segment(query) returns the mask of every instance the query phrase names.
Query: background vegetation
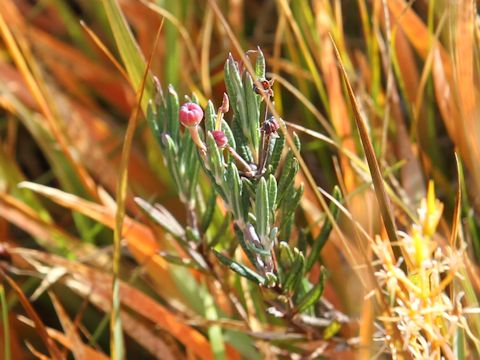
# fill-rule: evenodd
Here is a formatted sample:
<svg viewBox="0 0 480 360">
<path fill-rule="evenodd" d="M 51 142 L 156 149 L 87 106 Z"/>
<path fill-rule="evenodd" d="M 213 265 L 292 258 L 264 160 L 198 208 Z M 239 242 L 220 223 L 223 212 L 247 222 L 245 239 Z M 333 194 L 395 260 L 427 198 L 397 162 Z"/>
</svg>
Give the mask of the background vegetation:
<svg viewBox="0 0 480 360">
<path fill-rule="evenodd" d="M 3 0 L 0 9 L 0 252 L 1 358 L 176 358 L 370 358 L 382 356 L 410 358 L 476 358 L 480 356 L 478 305 L 480 247 L 479 230 L 480 190 L 479 51 L 478 15 L 475 1 L 416 0 L 327 1 L 179 0 Z M 177 184 L 162 160 L 162 153 L 145 120 L 148 102 L 156 96 L 152 74 L 158 77 L 164 92 L 171 83 L 181 102 L 193 93 L 204 110 L 210 98 L 217 109 L 224 94 L 224 64 L 229 55 L 244 63 L 246 50 L 256 50 L 259 45 L 265 54 L 267 78 L 274 78 L 275 108 L 290 134 L 297 133 L 302 143 L 295 186 L 305 185 L 289 246 L 310 255 L 326 226 L 332 227 L 319 256 L 303 276 L 309 286 L 325 278 L 322 299 L 278 318 L 277 295 L 222 265 L 208 248 L 209 270 L 201 269 L 177 244 L 171 232 L 188 230 L 188 212 L 177 194 Z M 207 238 L 219 240 L 215 248 L 250 267 L 238 244 L 222 200 L 213 198 L 215 206 Z M 136 196 L 147 210 L 148 204 L 161 203 L 161 221 L 150 218 L 135 202 Z M 200 175 L 199 191 L 207 198 L 210 190 L 206 176 Z"/>
</svg>

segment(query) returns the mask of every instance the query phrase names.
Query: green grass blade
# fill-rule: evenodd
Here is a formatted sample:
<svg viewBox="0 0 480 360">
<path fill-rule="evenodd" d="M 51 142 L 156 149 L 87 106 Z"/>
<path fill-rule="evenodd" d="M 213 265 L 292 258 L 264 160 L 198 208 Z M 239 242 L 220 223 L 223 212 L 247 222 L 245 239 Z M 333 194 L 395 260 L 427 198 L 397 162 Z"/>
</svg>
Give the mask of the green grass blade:
<svg viewBox="0 0 480 360">
<path fill-rule="evenodd" d="M 134 89 L 138 89 L 142 83 L 143 73 L 145 66 L 145 61 L 126 20 L 116 0 L 103 0 L 103 3 L 112 32 L 120 54 L 129 76 L 131 84 Z M 145 112 L 147 108 L 149 99 L 153 98 L 153 83 L 151 79 L 148 79 L 145 84 L 145 95 L 142 101 L 142 108 Z"/>
<path fill-rule="evenodd" d="M 10 334 L 9 329 L 10 331 L 8 316 L 8 305 L 3 285 L 0 284 L 0 303 L 2 311 L 1 310 L 2 321 L 4 333 L 4 341 L 3 339 L 4 347 L 4 360 L 12 360 L 11 354 L 10 341 Z"/>
</svg>

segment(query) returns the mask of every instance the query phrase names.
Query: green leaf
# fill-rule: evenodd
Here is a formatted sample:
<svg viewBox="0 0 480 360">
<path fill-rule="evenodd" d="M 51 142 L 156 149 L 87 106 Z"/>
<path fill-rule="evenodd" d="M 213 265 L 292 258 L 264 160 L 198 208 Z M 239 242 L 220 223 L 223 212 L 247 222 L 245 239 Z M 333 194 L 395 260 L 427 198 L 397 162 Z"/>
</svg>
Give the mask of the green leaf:
<svg viewBox="0 0 480 360">
<path fill-rule="evenodd" d="M 240 244 L 240 245 L 250 261 L 252 265 L 254 265 L 257 269 L 259 265 L 257 261 L 258 253 L 257 255 L 253 249 L 252 250 L 252 245 L 248 243 L 245 239 L 245 236 L 240 228 L 235 223 L 234 228 L 235 234 Z"/>
<path fill-rule="evenodd" d="M 242 183 L 238 171 L 236 167 L 233 163 L 230 163 L 227 168 L 226 178 L 226 182 L 223 188 L 231 190 L 228 192 L 229 202 L 231 207 L 235 218 L 239 220 L 241 219 L 245 220 L 244 216 L 244 212 L 242 198 Z"/>
<path fill-rule="evenodd" d="M 125 18 L 118 4 L 117 0 L 102 0 L 105 10 L 117 47 L 130 79 L 132 86 L 135 90 L 138 89 L 142 82 L 143 75 L 145 70 L 145 61 Z M 148 77 L 145 86 L 145 95 L 142 100 L 142 109 L 145 111 L 147 107 L 149 99 L 153 98 L 153 81 Z"/>
<path fill-rule="evenodd" d="M 214 325 L 211 325 L 208 329 L 208 334 L 210 342 L 215 359 L 227 359 L 224 340 L 221 326 L 217 324 Z M 208 289 L 205 289 L 203 299 L 205 310 L 205 315 L 206 319 L 213 321 L 218 320 L 218 314 L 213 297 L 209 294 Z"/>
<path fill-rule="evenodd" d="M 209 100 L 207 104 L 207 106 L 205 110 L 205 128 L 207 132 L 215 130 L 216 115 L 213 103 Z"/>
<path fill-rule="evenodd" d="M 214 213 L 216 206 L 217 195 L 215 191 L 215 189 L 212 189 L 210 193 L 209 199 L 205 210 L 202 216 L 201 225 L 201 229 L 204 234 L 207 230 L 209 226 L 212 221 Z"/>
<path fill-rule="evenodd" d="M 317 260 L 319 259 L 320 253 L 328 238 L 333 226 L 332 222 L 327 217 L 321 231 L 313 243 L 312 249 L 307 259 L 306 268 L 306 272 L 309 272 Z M 339 209 L 333 201 L 329 207 L 329 209 L 332 215 L 333 219 L 338 219 Z M 342 197 L 340 189 L 336 185 L 333 191 L 333 195 L 336 200 L 341 201 Z"/>
<path fill-rule="evenodd" d="M 176 265 L 194 269 L 202 271 L 206 271 L 205 270 L 199 266 L 192 260 L 188 258 L 180 257 L 176 255 L 164 252 L 161 252 L 157 254 L 160 256 L 168 262 L 174 265 Z"/>
<path fill-rule="evenodd" d="M 285 144 L 285 138 L 283 134 L 279 134 L 279 135 L 275 140 L 274 146 L 271 155 L 270 154 L 268 165 L 272 167 L 272 172 L 273 174 L 276 170 L 280 161 L 281 157 Z"/>
<path fill-rule="evenodd" d="M 146 201 L 138 197 L 135 197 L 134 200 L 141 209 L 155 222 L 159 225 L 165 230 L 176 238 L 183 239 L 185 238 L 185 231 L 183 228 L 171 213 L 165 208 L 159 204 L 152 205 Z"/>
<path fill-rule="evenodd" d="M 157 115 L 154 109 L 154 104 L 152 100 L 150 100 L 148 104 L 147 109 L 146 119 L 150 129 L 154 136 L 157 141 L 157 142 L 161 143 L 161 139 L 162 131 L 157 121 Z"/>
<path fill-rule="evenodd" d="M 239 121 L 237 116 L 234 115 L 232 125 L 232 130 L 236 143 L 236 150 L 243 159 L 250 163 L 254 162 L 252 153 L 248 145 L 248 142 L 242 130 L 242 126 Z"/>
<path fill-rule="evenodd" d="M 247 120 L 247 110 L 244 95 L 244 90 L 238 67 L 231 54 L 230 54 L 226 62 L 225 67 L 225 81 L 229 98 L 231 99 L 230 103 L 238 120 L 240 121 L 241 127 L 246 138 L 249 139 L 249 136 Z"/>
<path fill-rule="evenodd" d="M 164 156 L 166 157 L 167 166 L 172 177 L 174 181 L 174 184 L 180 194 L 181 193 L 183 197 L 185 193 L 183 186 L 184 184 L 181 175 L 179 167 L 178 169 L 177 152 L 178 152 L 177 147 L 170 136 L 167 134 L 162 135 L 162 142 L 164 145 L 165 152 Z"/>
<path fill-rule="evenodd" d="M 275 209 L 275 206 L 277 198 L 277 182 L 275 178 L 271 173 L 269 176 L 267 187 L 268 191 L 268 199 L 269 209 L 272 215 L 272 218 L 274 218 L 273 213 Z"/>
<path fill-rule="evenodd" d="M 256 204 L 256 209 L 255 213 L 256 217 L 256 225 L 257 232 L 263 244 L 265 238 L 268 234 L 269 230 L 270 214 L 269 208 L 268 197 L 267 184 L 265 178 L 262 177 L 259 182 L 257 188 L 255 206 Z"/>
<path fill-rule="evenodd" d="M 291 270 L 287 275 L 283 284 L 283 288 L 285 292 L 290 292 L 295 290 L 304 275 L 304 271 L 305 259 L 303 254 L 296 249 L 294 249 L 295 256 L 295 260 Z"/>
<path fill-rule="evenodd" d="M 324 289 L 324 285 L 325 277 L 323 269 L 318 283 L 309 291 L 298 300 L 297 306 L 297 310 L 300 314 L 305 311 L 312 306 L 319 300 L 323 293 Z"/>
<path fill-rule="evenodd" d="M 263 53 L 260 48 L 261 47 L 257 47 L 257 57 L 255 65 L 255 72 L 258 78 L 265 78 L 265 71 L 266 67 L 265 62 L 265 58 Z"/>
<path fill-rule="evenodd" d="M 246 278 L 249 280 L 261 285 L 265 284 L 265 278 L 259 274 L 245 266 L 239 263 L 228 258 L 217 251 L 213 250 L 214 253 L 221 263 L 228 267 L 235 272 L 241 276 Z"/>
<path fill-rule="evenodd" d="M 209 132 L 206 137 L 207 149 L 207 155 L 210 170 L 212 171 L 215 181 L 215 183 L 221 186 L 223 185 L 223 176 L 225 172 L 225 166 L 223 158 L 221 151 L 218 147 L 212 134 Z"/>
<path fill-rule="evenodd" d="M 279 244 L 279 249 L 280 257 L 279 255 L 280 264 L 283 270 L 287 271 L 291 268 L 293 264 L 295 259 L 292 251 L 287 242 L 281 241 Z"/>
<path fill-rule="evenodd" d="M 285 165 L 279 180 L 278 185 L 278 194 L 279 192 L 278 200 L 278 204 L 280 204 L 284 197 L 289 187 L 293 185 L 293 181 L 299 169 L 299 164 L 297 160 L 290 151 L 285 161 Z"/>
<path fill-rule="evenodd" d="M 168 93 L 166 99 L 166 104 L 167 126 L 167 133 L 171 136 L 175 143 L 179 144 L 179 130 L 180 126 L 179 117 L 179 103 L 178 96 L 172 85 L 169 85 L 168 89 Z"/>
<path fill-rule="evenodd" d="M 253 89 L 253 81 L 249 73 L 245 71 L 243 78 L 243 85 L 245 93 L 245 98 L 247 114 L 246 124 L 248 128 L 249 133 L 247 137 L 250 139 L 251 145 L 254 152 L 257 153 L 258 151 L 260 133 L 259 132 L 259 123 L 260 111 L 258 99 L 258 96 Z"/>
<path fill-rule="evenodd" d="M 228 140 L 228 143 L 231 148 L 236 149 L 236 143 L 235 138 L 231 129 L 227 122 L 224 120 L 222 120 L 221 125 L 221 129 L 225 134 Z"/>
</svg>

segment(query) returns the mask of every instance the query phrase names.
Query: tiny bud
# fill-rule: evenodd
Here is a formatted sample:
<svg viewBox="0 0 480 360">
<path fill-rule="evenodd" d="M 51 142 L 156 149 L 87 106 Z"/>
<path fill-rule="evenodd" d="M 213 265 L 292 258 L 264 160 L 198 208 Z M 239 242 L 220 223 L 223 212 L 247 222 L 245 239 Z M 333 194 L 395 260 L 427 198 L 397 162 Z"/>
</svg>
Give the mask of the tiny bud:
<svg viewBox="0 0 480 360">
<path fill-rule="evenodd" d="M 180 122 L 186 127 L 194 127 L 199 125 L 203 118 L 203 111 L 201 107 L 197 104 L 189 102 L 184 104 L 180 108 L 179 114 Z"/>
<path fill-rule="evenodd" d="M 219 130 L 213 130 L 215 131 L 211 131 L 211 133 L 216 143 L 219 148 L 224 148 L 226 147 L 228 143 L 228 139 L 223 131 Z"/>
<path fill-rule="evenodd" d="M 269 135 L 277 132 L 280 127 L 280 126 L 273 115 L 264 121 L 264 122 L 262 126 L 262 131 Z"/>
<path fill-rule="evenodd" d="M 229 99 L 227 94 L 225 93 L 224 92 L 223 97 L 222 104 L 219 110 L 220 111 L 223 113 L 227 113 L 229 110 Z"/>
</svg>

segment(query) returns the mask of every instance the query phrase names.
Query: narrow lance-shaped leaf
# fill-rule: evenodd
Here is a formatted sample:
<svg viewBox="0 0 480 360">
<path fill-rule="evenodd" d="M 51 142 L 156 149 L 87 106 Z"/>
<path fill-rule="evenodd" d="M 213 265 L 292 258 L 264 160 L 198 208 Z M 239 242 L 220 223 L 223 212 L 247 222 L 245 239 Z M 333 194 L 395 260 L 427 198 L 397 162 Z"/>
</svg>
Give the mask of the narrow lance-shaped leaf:
<svg viewBox="0 0 480 360">
<path fill-rule="evenodd" d="M 292 156 L 287 159 L 284 170 L 282 173 L 278 186 L 278 199 L 277 204 L 280 205 L 284 199 L 289 190 L 289 188 L 293 186 L 293 182 L 295 177 L 298 172 L 299 168 L 299 164 L 296 158 Z"/>
<path fill-rule="evenodd" d="M 253 148 L 254 153 L 258 153 L 259 141 L 259 123 L 260 111 L 259 107 L 258 96 L 253 90 L 253 81 L 249 73 L 245 71 L 243 78 L 243 85 L 245 93 L 245 98 L 247 114 L 247 125 L 249 133 L 248 137 L 251 142 L 252 150 Z"/>
<path fill-rule="evenodd" d="M 137 204 L 148 216 L 165 230 L 175 237 L 181 239 L 185 238 L 185 232 L 183 228 L 171 213 L 165 208 L 161 205 L 157 203 L 154 207 L 146 201 L 138 197 L 135 197 L 134 200 Z"/>
<path fill-rule="evenodd" d="M 207 132 L 215 130 L 215 123 L 216 115 L 213 103 L 209 100 L 207 104 L 207 106 L 205 110 L 205 128 Z"/>
<path fill-rule="evenodd" d="M 267 188 L 268 190 L 268 198 L 269 210 L 272 216 L 271 217 L 273 221 L 274 219 L 274 214 L 275 206 L 277 198 L 277 182 L 275 178 L 271 173 L 268 180 Z"/>
<path fill-rule="evenodd" d="M 162 137 L 162 141 L 164 145 L 165 151 L 165 156 L 168 169 L 173 178 L 175 186 L 176 186 L 179 193 L 183 194 L 185 193 L 181 176 L 180 171 L 178 167 L 177 154 L 177 148 L 175 144 L 170 136 L 165 133 Z"/>
<path fill-rule="evenodd" d="M 258 261 L 257 263 L 258 254 L 256 254 L 252 247 L 253 246 L 246 242 L 249 241 L 245 239 L 245 234 L 242 232 L 247 230 L 245 229 L 240 229 L 238 225 L 236 224 L 235 223 L 234 229 L 236 237 L 239 241 L 240 245 L 244 251 L 252 265 L 258 268 L 259 266 Z"/>
<path fill-rule="evenodd" d="M 279 134 L 279 135 L 275 140 L 275 141 L 272 152 L 269 158 L 270 158 L 268 165 L 272 167 L 272 172 L 275 172 L 277 168 L 280 161 L 281 157 L 285 144 L 285 138 L 283 134 Z"/>
<path fill-rule="evenodd" d="M 322 269 L 320 277 L 318 284 L 317 284 L 298 300 L 297 309 L 299 313 L 303 312 L 313 305 L 319 300 L 323 293 L 324 289 L 325 273 L 323 269 Z"/>
<path fill-rule="evenodd" d="M 293 265 L 291 271 L 287 275 L 284 282 L 283 287 L 285 292 L 289 292 L 295 290 L 299 282 L 302 278 L 304 274 L 304 270 L 305 260 L 303 254 L 296 249 L 294 250 L 296 257 Z"/>
<path fill-rule="evenodd" d="M 214 182 L 222 187 L 223 179 L 223 175 L 225 170 L 224 167 L 224 163 L 223 158 L 219 149 L 212 134 L 209 132 L 206 137 L 207 146 L 208 162 L 210 170 L 213 175 L 215 180 Z"/>
<path fill-rule="evenodd" d="M 240 156 L 245 160 L 250 163 L 254 162 L 252 153 L 248 145 L 248 142 L 242 130 L 242 126 L 239 120 L 238 121 L 238 116 L 234 115 L 232 125 L 232 132 L 234 136 L 236 143 L 236 149 Z"/>
<path fill-rule="evenodd" d="M 255 72 L 258 78 L 264 78 L 265 76 L 265 71 L 266 67 L 265 62 L 265 58 L 263 53 L 260 48 L 261 47 L 257 47 L 257 57 L 255 65 Z"/>
<path fill-rule="evenodd" d="M 259 182 L 257 187 L 256 198 L 256 203 L 255 201 L 256 208 L 257 232 L 263 244 L 268 233 L 270 213 L 269 208 L 268 197 L 267 184 L 265 178 L 262 177 Z"/>
<path fill-rule="evenodd" d="M 226 179 L 227 180 L 224 186 L 225 189 L 229 189 L 228 195 L 230 200 L 230 204 L 232 208 L 235 218 L 239 220 L 244 218 L 243 203 L 241 199 L 242 193 L 242 183 L 238 171 L 236 167 L 233 163 L 229 163 L 227 170 Z"/>
<path fill-rule="evenodd" d="M 155 139 L 160 143 L 161 141 L 161 132 L 162 134 L 161 128 L 158 123 L 157 120 L 157 114 L 155 113 L 154 106 L 155 106 L 152 100 L 150 100 L 147 107 L 147 114 L 146 116 L 147 122 L 153 134 Z"/>
<path fill-rule="evenodd" d="M 327 217 L 320 233 L 314 241 L 311 252 L 307 259 L 306 268 L 306 272 L 309 272 L 315 263 L 319 258 L 320 253 L 328 238 L 332 230 L 333 226 L 332 222 Z M 333 201 L 330 205 L 329 209 L 332 215 L 333 219 L 337 219 L 339 212 L 339 208 Z M 336 200 L 341 201 L 341 197 L 342 198 L 340 189 L 336 186 L 333 191 L 333 195 Z"/>
<path fill-rule="evenodd" d="M 174 141 L 177 143 L 179 142 L 179 130 L 180 126 L 179 121 L 179 103 L 177 94 L 173 87 L 174 86 L 169 85 L 168 90 L 166 101 L 167 119 L 167 131 Z"/>
<path fill-rule="evenodd" d="M 265 279 L 259 274 L 245 266 L 230 259 L 218 252 L 213 249 L 214 253 L 221 263 L 227 266 L 232 270 L 241 276 L 246 278 L 249 280 L 261 285 L 265 284 Z"/>
<path fill-rule="evenodd" d="M 231 148 L 236 149 L 236 143 L 235 138 L 231 129 L 227 122 L 224 120 L 222 120 L 221 125 L 221 129 L 224 133 L 228 140 L 228 143 Z"/>
<path fill-rule="evenodd" d="M 212 189 L 208 200 L 206 208 L 202 216 L 201 224 L 201 228 L 202 232 L 206 232 L 213 218 L 214 213 L 216 206 L 216 202 L 217 196 L 215 190 L 216 189 Z"/>
<path fill-rule="evenodd" d="M 288 244 L 288 243 L 281 241 L 279 245 L 279 251 L 280 257 L 279 255 L 280 264 L 283 270 L 285 271 L 289 271 L 293 264 L 295 259 L 293 253 Z"/>
</svg>

